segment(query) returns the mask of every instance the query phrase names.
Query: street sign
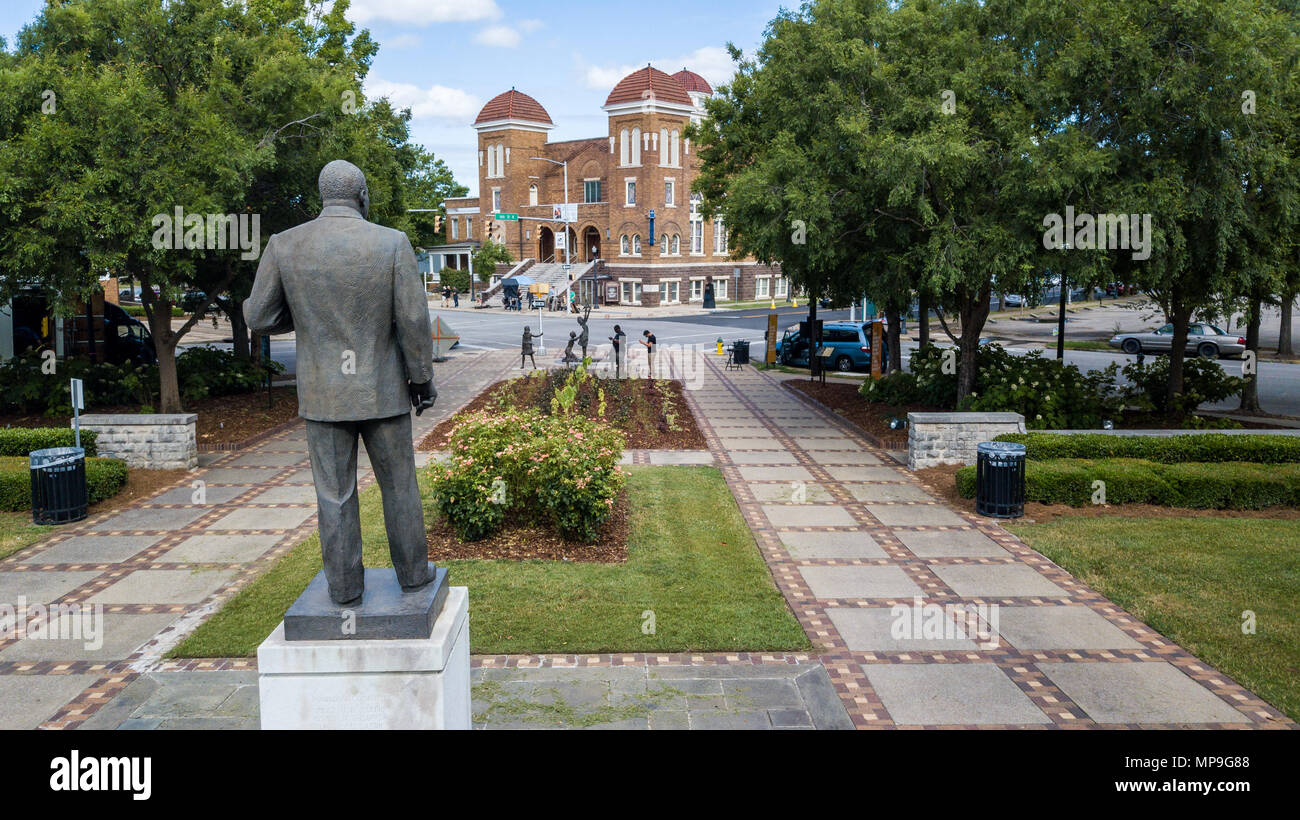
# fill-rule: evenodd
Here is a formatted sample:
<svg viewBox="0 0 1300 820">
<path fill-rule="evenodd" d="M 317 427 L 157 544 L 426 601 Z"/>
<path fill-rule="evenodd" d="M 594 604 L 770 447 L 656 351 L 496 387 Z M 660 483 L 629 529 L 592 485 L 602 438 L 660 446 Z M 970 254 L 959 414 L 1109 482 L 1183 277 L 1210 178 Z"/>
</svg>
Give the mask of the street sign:
<svg viewBox="0 0 1300 820">
<path fill-rule="evenodd" d="M 565 232 L 561 230 L 560 232 L 554 234 L 554 248 L 558 251 L 566 249 L 567 237 Z"/>
<path fill-rule="evenodd" d="M 520 219 L 518 213 L 494 213 L 494 218 L 499 221 L 516 222 Z"/>
<path fill-rule="evenodd" d="M 70 380 L 71 401 L 75 410 L 85 410 L 84 402 L 83 380 L 74 378 Z"/>
</svg>

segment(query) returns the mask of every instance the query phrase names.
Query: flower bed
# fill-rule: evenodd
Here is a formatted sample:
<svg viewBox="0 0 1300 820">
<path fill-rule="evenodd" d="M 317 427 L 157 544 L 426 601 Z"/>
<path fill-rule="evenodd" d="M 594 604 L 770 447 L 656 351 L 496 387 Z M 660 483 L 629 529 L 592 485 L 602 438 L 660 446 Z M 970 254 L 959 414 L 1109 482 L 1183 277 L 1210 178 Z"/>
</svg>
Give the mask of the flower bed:
<svg viewBox="0 0 1300 820">
<path fill-rule="evenodd" d="M 464 541 L 477 541 L 500 530 L 508 515 L 540 516 L 565 539 L 589 542 L 597 538 L 626 479 L 618 465 L 624 446 L 623 436 L 612 428 L 575 414 L 544 415 L 536 411 L 508 410 L 499 412 L 480 412 L 461 419 L 450 435 L 448 458 L 429 467 L 438 510 Z"/>
</svg>

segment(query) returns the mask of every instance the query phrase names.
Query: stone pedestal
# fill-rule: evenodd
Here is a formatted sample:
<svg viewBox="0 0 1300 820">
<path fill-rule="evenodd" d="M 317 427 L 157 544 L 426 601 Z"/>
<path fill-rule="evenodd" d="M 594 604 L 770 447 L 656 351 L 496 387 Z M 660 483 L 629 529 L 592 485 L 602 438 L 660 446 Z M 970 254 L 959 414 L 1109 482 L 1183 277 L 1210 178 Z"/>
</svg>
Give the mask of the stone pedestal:
<svg viewBox="0 0 1300 820">
<path fill-rule="evenodd" d="M 451 587 L 427 639 L 285 640 L 283 622 L 258 648 L 260 713 L 262 729 L 471 729 L 468 593 L 466 587 Z"/>
</svg>

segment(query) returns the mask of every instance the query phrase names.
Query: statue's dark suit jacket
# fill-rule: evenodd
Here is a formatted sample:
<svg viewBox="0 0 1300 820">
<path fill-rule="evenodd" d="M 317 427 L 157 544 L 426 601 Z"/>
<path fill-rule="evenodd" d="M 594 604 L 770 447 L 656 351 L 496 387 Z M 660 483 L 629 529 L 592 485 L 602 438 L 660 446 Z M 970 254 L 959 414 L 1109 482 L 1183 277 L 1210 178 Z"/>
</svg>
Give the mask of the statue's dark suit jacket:
<svg viewBox="0 0 1300 820">
<path fill-rule="evenodd" d="M 424 287 L 411 246 L 404 233 L 368 222 L 351 208 L 330 205 L 316 219 L 271 237 L 262 256 L 253 289 L 243 308 L 250 329 L 269 334 L 296 332 L 296 374 L 301 417 L 316 421 L 354 421 L 408 414 L 411 408 L 406 382 L 421 384 L 432 380 L 432 332 Z"/>
<path fill-rule="evenodd" d="M 271 237 L 262 257 L 251 295 L 243 307 L 250 329 L 263 333 L 296 332 L 298 399 L 313 471 L 324 568 L 332 600 L 341 604 L 363 595 L 364 577 L 356 475 L 359 436 L 363 439 L 381 490 L 390 552 L 399 583 L 409 589 L 428 582 L 431 574 L 412 448 L 411 400 L 407 382 L 422 384 L 432 381 L 432 333 L 425 292 L 411 246 L 403 233 L 370 223 L 351 207 L 329 206 L 317 219 Z"/>
</svg>

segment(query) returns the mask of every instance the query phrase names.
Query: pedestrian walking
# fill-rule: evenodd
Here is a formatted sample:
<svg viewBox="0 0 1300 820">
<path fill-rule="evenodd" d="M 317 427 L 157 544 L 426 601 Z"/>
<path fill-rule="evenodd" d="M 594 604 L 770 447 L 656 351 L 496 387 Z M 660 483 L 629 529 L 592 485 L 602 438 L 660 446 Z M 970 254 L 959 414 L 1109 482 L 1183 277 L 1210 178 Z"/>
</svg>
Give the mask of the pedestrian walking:
<svg viewBox="0 0 1300 820">
<path fill-rule="evenodd" d="M 459 289 L 453 289 L 452 291 L 453 307 L 459 307 Z"/>
<path fill-rule="evenodd" d="M 657 344 L 657 337 L 649 330 L 644 330 L 641 342 L 647 349 L 648 377 L 652 379 L 655 378 L 655 356 Z"/>
<path fill-rule="evenodd" d="M 617 323 L 613 329 L 615 334 L 609 338 L 613 346 L 614 357 L 616 370 L 616 379 L 621 377 L 624 364 L 625 344 L 625 334 Z"/>
</svg>

